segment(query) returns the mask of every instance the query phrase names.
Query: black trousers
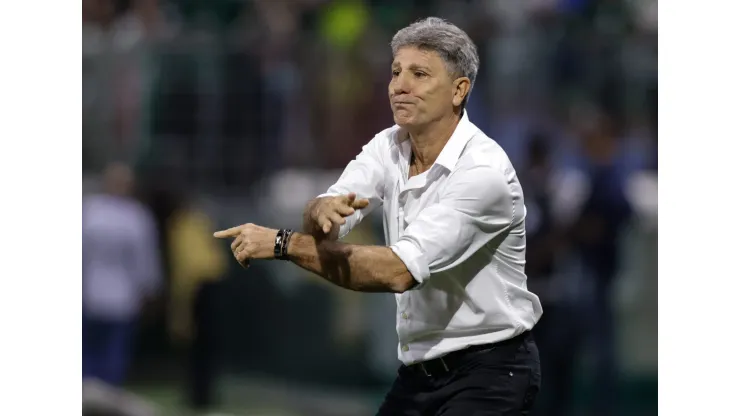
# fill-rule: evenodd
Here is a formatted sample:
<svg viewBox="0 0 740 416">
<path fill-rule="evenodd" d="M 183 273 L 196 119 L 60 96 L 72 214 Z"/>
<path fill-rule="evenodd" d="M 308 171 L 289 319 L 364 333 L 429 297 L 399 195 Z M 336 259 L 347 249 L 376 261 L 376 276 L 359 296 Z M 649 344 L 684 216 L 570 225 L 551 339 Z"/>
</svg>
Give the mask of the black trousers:
<svg viewBox="0 0 740 416">
<path fill-rule="evenodd" d="M 440 360 L 433 360 L 426 365 L 401 366 L 396 379 L 376 415 L 381 416 L 515 416 L 528 415 L 539 390 L 541 376 L 538 350 L 530 331 L 501 343 L 473 347 L 449 354 Z"/>
</svg>

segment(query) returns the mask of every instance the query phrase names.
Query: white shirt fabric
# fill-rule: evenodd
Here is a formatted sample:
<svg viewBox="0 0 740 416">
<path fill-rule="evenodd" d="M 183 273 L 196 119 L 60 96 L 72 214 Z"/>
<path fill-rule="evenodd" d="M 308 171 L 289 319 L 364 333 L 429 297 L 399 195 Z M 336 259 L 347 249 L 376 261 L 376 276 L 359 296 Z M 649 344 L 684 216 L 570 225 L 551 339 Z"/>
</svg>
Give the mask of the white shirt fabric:
<svg viewBox="0 0 740 416">
<path fill-rule="evenodd" d="M 133 200 L 107 195 L 93 195 L 83 199 L 82 233 L 83 281 L 82 299 L 84 313 L 89 316 L 109 320 L 128 320 L 137 316 L 144 298 L 155 294 L 162 284 L 162 274 L 157 241 L 157 231 L 154 219 L 150 212 L 142 205 Z"/>
<path fill-rule="evenodd" d="M 406 365 L 436 358 L 468 346 L 498 342 L 514 337 L 533 327 L 543 313 L 539 298 L 527 289 L 525 269 L 525 208 L 520 183 L 509 159 L 501 147 L 472 124 L 465 113 L 432 168 L 421 174 L 408 179 L 411 151 L 410 142 L 397 125 L 378 133 L 348 165 L 339 179 L 323 196 L 356 192 L 359 198 L 369 198 L 370 204 L 366 209 L 356 211 L 340 229 L 340 239 L 374 209 L 382 205 L 386 243 L 405 264 L 418 283 L 413 289 L 396 295 L 397 308 L 398 358 Z"/>
</svg>

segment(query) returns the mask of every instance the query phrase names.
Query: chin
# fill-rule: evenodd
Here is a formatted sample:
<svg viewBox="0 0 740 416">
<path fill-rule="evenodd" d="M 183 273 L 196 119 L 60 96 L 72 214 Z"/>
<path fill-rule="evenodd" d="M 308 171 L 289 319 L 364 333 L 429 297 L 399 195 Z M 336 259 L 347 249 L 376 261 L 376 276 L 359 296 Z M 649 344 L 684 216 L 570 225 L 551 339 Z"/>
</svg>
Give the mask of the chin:
<svg viewBox="0 0 740 416">
<path fill-rule="evenodd" d="M 394 113 L 394 122 L 398 125 L 402 127 L 412 126 L 416 123 L 414 123 L 414 118 L 412 115 L 404 114 L 400 115 Z"/>
</svg>

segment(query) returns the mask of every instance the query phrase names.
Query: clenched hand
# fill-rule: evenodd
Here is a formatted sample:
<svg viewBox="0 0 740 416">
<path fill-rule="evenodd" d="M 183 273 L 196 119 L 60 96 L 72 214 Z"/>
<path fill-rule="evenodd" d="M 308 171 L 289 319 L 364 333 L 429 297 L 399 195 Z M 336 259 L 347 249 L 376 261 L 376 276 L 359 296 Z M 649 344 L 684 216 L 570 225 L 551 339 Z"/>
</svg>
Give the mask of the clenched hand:
<svg viewBox="0 0 740 416">
<path fill-rule="evenodd" d="M 313 234 L 322 233 L 326 235 L 331 233 L 333 229 L 337 229 L 346 222 L 345 218 L 353 214 L 356 209 L 363 209 L 369 205 L 369 199 L 357 199 L 355 192 L 344 195 L 318 198 L 310 202 L 307 207 L 304 216 L 304 230 Z"/>
</svg>

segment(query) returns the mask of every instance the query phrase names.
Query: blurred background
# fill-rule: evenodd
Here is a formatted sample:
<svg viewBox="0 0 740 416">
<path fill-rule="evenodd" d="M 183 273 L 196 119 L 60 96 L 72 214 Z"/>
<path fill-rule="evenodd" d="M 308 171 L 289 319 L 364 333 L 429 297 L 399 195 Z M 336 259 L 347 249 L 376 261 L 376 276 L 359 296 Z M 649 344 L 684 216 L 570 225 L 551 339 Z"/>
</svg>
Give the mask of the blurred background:
<svg viewBox="0 0 740 416">
<path fill-rule="evenodd" d="M 657 0 L 82 0 L 83 307 L 83 399 L 87 414 L 358 415 L 373 415 L 397 370 L 394 298 L 389 294 L 361 294 L 340 290 L 288 263 L 258 262 L 245 272 L 231 259 L 227 244 L 211 239 L 213 230 L 248 222 L 279 228 L 299 228 L 303 204 L 329 187 L 364 144 L 393 122 L 386 92 L 390 71 L 390 39 L 397 30 L 420 18 L 435 14 L 461 26 L 478 45 L 482 65 L 467 108 L 470 120 L 506 149 L 524 186 L 527 209 L 529 286 L 543 301 L 545 314 L 535 329 L 544 377 L 536 415 L 657 415 L 657 26 Z M 374 214 L 347 237 L 352 242 L 383 245 L 381 218 Z"/>
</svg>

